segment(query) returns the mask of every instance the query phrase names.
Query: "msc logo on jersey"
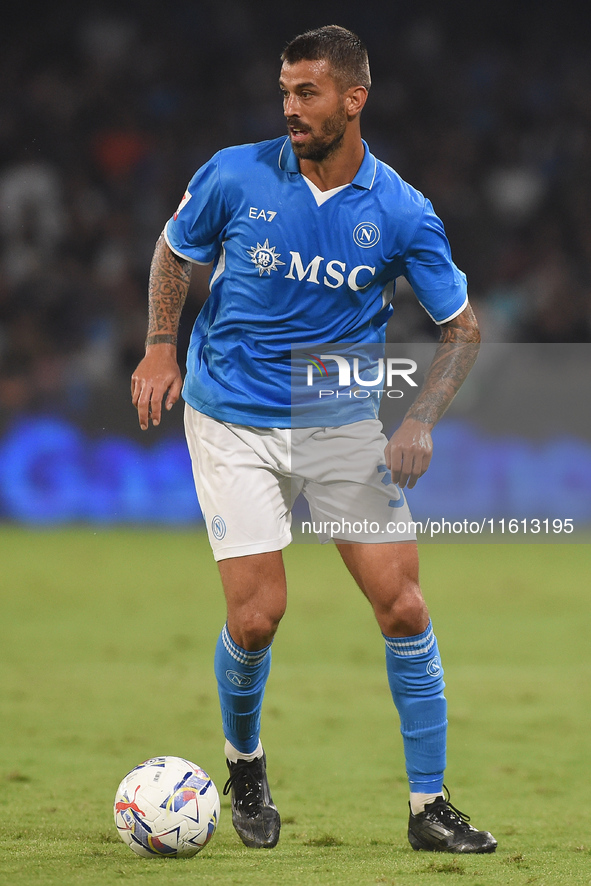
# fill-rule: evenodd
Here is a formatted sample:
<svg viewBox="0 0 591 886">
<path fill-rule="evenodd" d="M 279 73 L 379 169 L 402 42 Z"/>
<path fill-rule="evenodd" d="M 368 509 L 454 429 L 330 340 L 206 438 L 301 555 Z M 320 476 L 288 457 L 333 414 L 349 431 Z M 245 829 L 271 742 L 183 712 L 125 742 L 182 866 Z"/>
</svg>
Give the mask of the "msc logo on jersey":
<svg viewBox="0 0 591 886">
<path fill-rule="evenodd" d="M 353 232 L 353 238 L 356 244 L 363 248 L 368 248 L 377 244 L 380 239 L 380 230 L 374 223 L 368 222 L 362 222 L 356 226 Z"/>
<path fill-rule="evenodd" d="M 337 289 L 346 284 L 353 291 L 363 291 L 369 287 L 376 272 L 376 267 L 367 265 L 358 265 L 349 270 L 345 262 L 334 260 L 327 261 L 323 256 L 317 255 L 306 265 L 300 253 L 296 251 L 290 251 L 291 260 L 288 271 L 284 275 L 285 279 L 303 281 L 319 285 L 321 282 L 330 289 Z M 262 245 L 257 242 L 257 246 L 246 250 L 251 262 L 258 268 L 260 278 L 265 272 L 269 276 L 274 271 L 286 263 L 279 260 L 280 254 L 275 251 L 277 247 L 270 247 L 268 239 Z"/>
<path fill-rule="evenodd" d="M 336 289 L 346 284 L 352 291 L 363 291 L 369 287 L 376 272 L 376 267 L 364 265 L 359 265 L 349 270 L 345 262 L 334 260 L 326 262 L 324 256 L 316 255 L 305 267 L 300 252 L 290 251 L 291 259 L 290 268 L 284 279 L 305 281 L 320 285 L 319 273 L 323 275 L 322 280 L 323 284 L 329 288 Z"/>
<path fill-rule="evenodd" d="M 276 247 L 270 247 L 268 238 L 263 244 L 257 243 L 256 247 L 252 247 L 248 252 L 252 262 L 259 270 L 259 277 L 266 273 L 270 276 L 272 270 L 277 270 L 280 265 L 286 264 L 278 259 L 280 255 L 276 253 Z"/>
</svg>

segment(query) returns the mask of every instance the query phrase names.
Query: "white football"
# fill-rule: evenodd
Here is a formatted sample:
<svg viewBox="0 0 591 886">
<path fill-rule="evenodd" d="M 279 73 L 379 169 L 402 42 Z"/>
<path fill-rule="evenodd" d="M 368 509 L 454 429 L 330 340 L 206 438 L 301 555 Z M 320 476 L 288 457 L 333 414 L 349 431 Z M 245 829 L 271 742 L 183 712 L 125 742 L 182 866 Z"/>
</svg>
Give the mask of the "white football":
<svg viewBox="0 0 591 886">
<path fill-rule="evenodd" d="M 117 790 L 114 806 L 115 823 L 121 839 L 137 854 L 144 857 L 160 856 L 185 858 L 194 856 L 207 844 L 214 834 L 219 820 L 220 804 L 218 792 L 214 783 L 205 771 L 188 760 L 173 756 L 163 756 L 150 759 L 140 764 L 125 776 Z"/>
</svg>

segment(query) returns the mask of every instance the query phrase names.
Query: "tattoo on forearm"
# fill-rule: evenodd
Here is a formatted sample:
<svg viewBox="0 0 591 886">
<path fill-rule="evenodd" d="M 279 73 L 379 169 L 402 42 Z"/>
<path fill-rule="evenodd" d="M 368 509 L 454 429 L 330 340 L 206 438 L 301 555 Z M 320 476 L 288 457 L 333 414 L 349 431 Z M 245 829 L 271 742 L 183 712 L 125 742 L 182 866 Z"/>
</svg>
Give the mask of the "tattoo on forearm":
<svg viewBox="0 0 591 886">
<path fill-rule="evenodd" d="M 170 343 L 175 343 L 181 314 L 187 295 L 191 274 L 191 263 L 176 256 L 169 248 L 162 234 L 157 242 L 150 270 L 149 291 L 148 343 L 163 342 L 167 340 L 163 336 L 170 336 Z M 154 336 L 159 336 L 153 341 L 149 341 Z"/>
<path fill-rule="evenodd" d="M 156 344 L 172 344 L 176 345 L 177 341 L 177 336 L 172 334 L 160 333 L 157 333 L 146 336 L 146 346 Z"/>
<path fill-rule="evenodd" d="M 439 344 L 419 395 L 407 413 L 406 417 L 433 424 L 441 418 L 450 404 L 473 366 L 478 354 L 480 338 L 477 321 L 469 304 L 463 312 L 451 321 L 443 326 Z"/>
</svg>

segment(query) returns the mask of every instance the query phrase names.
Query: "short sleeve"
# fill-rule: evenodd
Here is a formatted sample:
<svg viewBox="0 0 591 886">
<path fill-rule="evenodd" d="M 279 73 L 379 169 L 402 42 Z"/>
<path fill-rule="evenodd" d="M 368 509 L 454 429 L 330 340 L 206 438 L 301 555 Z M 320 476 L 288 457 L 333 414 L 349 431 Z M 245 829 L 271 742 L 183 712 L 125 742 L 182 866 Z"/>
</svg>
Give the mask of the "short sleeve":
<svg viewBox="0 0 591 886">
<path fill-rule="evenodd" d="M 425 200 L 425 204 L 421 219 L 405 253 L 404 260 L 405 268 L 404 275 L 412 287 L 420 303 L 435 322 L 440 325 L 461 313 L 467 303 L 467 282 L 465 274 L 459 270 L 452 260 L 450 247 L 442 222 L 435 213 L 429 200 Z"/>
<path fill-rule="evenodd" d="M 165 238 L 170 248 L 177 254 L 196 263 L 206 264 L 215 259 L 221 244 L 221 234 L 229 219 L 229 214 L 225 198 L 221 188 L 219 167 L 220 157 L 219 151 L 212 159 L 198 170 L 190 181 L 177 210 L 165 227 Z"/>
</svg>

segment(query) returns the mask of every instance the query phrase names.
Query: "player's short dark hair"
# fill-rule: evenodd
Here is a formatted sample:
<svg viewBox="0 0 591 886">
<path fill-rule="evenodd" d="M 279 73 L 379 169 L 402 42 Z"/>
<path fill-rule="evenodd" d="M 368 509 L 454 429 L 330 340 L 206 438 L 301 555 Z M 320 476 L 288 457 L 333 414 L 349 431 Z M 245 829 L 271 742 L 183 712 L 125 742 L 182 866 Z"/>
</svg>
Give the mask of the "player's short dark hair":
<svg viewBox="0 0 591 886">
<path fill-rule="evenodd" d="M 369 90 L 371 83 L 368 55 L 365 45 L 357 35 L 341 26 L 328 25 L 301 34 L 288 43 L 281 56 L 281 61 L 291 65 L 304 60 L 327 60 L 343 91 L 359 84 Z"/>
</svg>

